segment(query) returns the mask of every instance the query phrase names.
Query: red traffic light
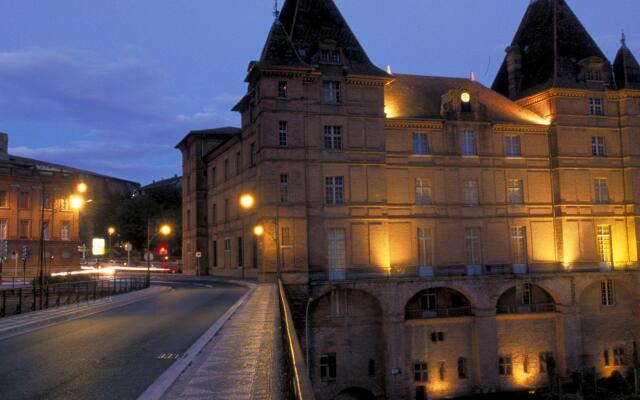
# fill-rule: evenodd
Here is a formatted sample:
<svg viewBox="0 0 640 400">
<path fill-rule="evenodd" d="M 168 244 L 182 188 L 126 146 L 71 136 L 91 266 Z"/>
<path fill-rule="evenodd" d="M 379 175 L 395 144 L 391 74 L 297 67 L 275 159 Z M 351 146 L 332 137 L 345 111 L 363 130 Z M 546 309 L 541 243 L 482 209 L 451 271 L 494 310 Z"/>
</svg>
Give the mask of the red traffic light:
<svg viewBox="0 0 640 400">
<path fill-rule="evenodd" d="M 162 256 L 169 255 L 169 245 L 163 244 L 157 246 L 157 253 Z"/>
</svg>

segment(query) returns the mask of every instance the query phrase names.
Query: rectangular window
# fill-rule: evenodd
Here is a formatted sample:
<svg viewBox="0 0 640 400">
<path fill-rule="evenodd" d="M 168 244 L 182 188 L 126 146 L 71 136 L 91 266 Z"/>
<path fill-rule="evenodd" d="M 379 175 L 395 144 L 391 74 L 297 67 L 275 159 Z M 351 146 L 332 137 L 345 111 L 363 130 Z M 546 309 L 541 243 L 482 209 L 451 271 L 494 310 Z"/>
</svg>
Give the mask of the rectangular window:
<svg viewBox="0 0 640 400">
<path fill-rule="evenodd" d="M 217 221 L 217 204 L 215 203 L 212 204 L 211 216 L 210 220 L 213 225 L 216 225 Z"/>
<path fill-rule="evenodd" d="M 614 361 L 614 365 L 617 366 L 625 366 L 626 362 L 625 353 L 623 348 L 615 348 L 613 349 Z"/>
<path fill-rule="evenodd" d="M 43 208 L 46 210 L 51 210 L 52 208 L 52 204 L 51 199 L 49 195 L 45 195 L 43 199 Z"/>
<path fill-rule="evenodd" d="M 43 239 L 45 240 L 49 240 L 50 238 L 50 226 L 49 221 L 43 221 L 42 224 L 42 231 Z"/>
<path fill-rule="evenodd" d="M 0 208 L 7 208 L 8 206 L 8 196 L 6 191 L 0 191 Z"/>
<path fill-rule="evenodd" d="M 521 157 L 521 141 L 520 136 L 516 135 L 507 135 L 505 138 L 505 155 L 508 157 Z"/>
<path fill-rule="evenodd" d="M 281 203 L 285 203 L 289 201 L 289 175 L 287 174 L 281 174 L 280 176 L 279 189 L 279 195 L 280 201 Z"/>
<path fill-rule="evenodd" d="M 605 366 L 611 366 L 611 361 L 610 357 L 609 350 L 604 350 L 603 354 L 604 362 Z"/>
<path fill-rule="evenodd" d="M 324 64 L 340 64 L 340 54 L 339 50 L 323 49 L 321 51 L 320 58 L 320 62 Z"/>
<path fill-rule="evenodd" d="M 527 264 L 527 246 L 526 227 L 522 226 L 515 226 L 511 228 L 511 236 L 513 259 L 513 264 L 517 264 L 522 265 Z"/>
<path fill-rule="evenodd" d="M 458 378 L 461 379 L 467 379 L 468 377 L 468 362 L 466 358 L 462 357 L 461 356 L 458 360 Z"/>
<path fill-rule="evenodd" d="M 596 230 L 597 240 L 597 247 L 600 263 L 610 266 L 612 265 L 612 250 L 611 229 L 609 225 L 598 225 Z"/>
<path fill-rule="evenodd" d="M 608 183 L 606 178 L 595 178 L 594 181 L 595 199 L 596 203 L 601 204 L 605 204 L 609 203 Z"/>
<path fill-rule="evenodd" d="M 320 357 L 320 376 L 322 381 L 332 381 L 336 379 L 337 375 L 337 371 L 336 354 L 325 354 Z"/>
<path fill-rule="evenodd" d="M 510 376 L 513 374 L 512 361 L 512 357 L 510 356 L 499 357 L 499 374 L 502 376 Z"/>
<path fill-rule="evenodd" d="M 327 249 L 328 247 L 328 268 L 334 268 L 341 269 L 346 267 L 346 242 L 344 229 L 330 229 L 328 232 Z"/>
<path fill-rule="evenodd" d="M 461 155 L 474 156 L 478 154 L 477 150 L 476 137 L 474 132 L 465 131 L 461 133 L 460 140 L 460 149 Z"/>
<path fill-rule="evenodd" d="M 8 221 L 5 219 L 0 219 L 0 240 L 7 240 L 8 238 Z"/>
<path fill-rule="evenodd" d="M 230 219 L 230 203 L 229 199 L 225 199 L 224 208 L 224 216 L 225 222 L 228 222 Z"/>
<path fill-rule="evenodd" d="M 437 292 L 433 289 L 428 289 L 427 292 L 420 297 L 420 306 L 422 311 L 437 311 Z"/>
<path fill-rule="evenodd" d="M 289 227 L 282 227 L 281 230 L 281 247 L 284 248 L 291 248 L 292 246 L 291 236 Z"/>
<path fill-rule="evenodd" d="M 591 70 L 586 72 L 586 79 L 589 81 L 600 81 L 602 80 L 601 75 L 601 71 L 597 70 Z"/>
<path fill-rule="evenodd" d="M 18 205 L 19 209 L 26 209 L 30 208 L 30 205 L 31 193 L 27 192 L 20 192 L 19 195 L 19 200 Z"/>
<path fill-rule="evenodd" d="M 430 154 L 430 150 L 427 133 L 413 133 L 413 154 L 424 155 Z"/>
<path fill-rule="evenodd" d="M 279 146 L 282 147 L 287 147 L 288 145 L 288 121 L 279 121 Z"/>
<path fill-rule="evenodd" d="M 611 306 L 615 305 L 615 301 L 614 284 L 612 280 L 608 279 L 601 282 L 601 306 Z"/>
<path fill-rule="evenodd" d="M 553 358 L 553 353 L 549 352 L 544 352 L 539 354 L 539 367 L 540 373 L 547 373 L 549 370 L 549 366 L 550 362 Z"/>
<path fill-rule="evenodd" d="M 278 84 L 278 97 L 282 99 L 284 99 L 288 98 L 288 82 L 286 81 L 279 81 Z"/>
<path fill-rule="evenodd" d="M 227 159 L 225 160 L 224 161 L 224 178 L 226 182 L 229 178 L 229 160 Z"/>
<path fill-rule="evenodd" d="M 236 175 L 238 175 L 241 173 L 242 167 L 242 156 L 240 151 L 236 152 Z"/>
<path fill-rule="evenodd" d="M 523 371 L 526 375 L 527 374 L 530 372 L 529 354 L 525 354 L 523 358 Z"/>
<path fill-rule="evenodd" d="M 224 248 L 225 252 L 230 252 L 231 250 L 231 239 L 229 238 L 225 238 L 224 243 Z"/>
<path fill-rule="evenodd" d="M 26 220 L 21 220 L 19 226 L 19 238 L 22 239 L 28 239 L 30 235 L 30 221 Z"/>
<path fill-rule="evenodd" d="M 418 250 L 419 260 L 420 266 L 433 266 L 433 250 L 432 248 L 433 244 L 432 233 L 431 229 L 427 228 L 418 228 Z"/>
<path fill-rule="evenodd" d="M 244 266 L 244 254 L 243 239 L 242 237 L 238 237 L 237 239 L 238 249 L 238 266 Z"/>
<path fill-rule="evenodd" d="M 324 137 L 325 149 L 332 150 L 342 150 L 342 128 L 339 126 L 324 126 Z"/>
<path fill-rule="evenodd" d="M 212 242 L 212 258 L 213 266 L 216 267 L 218 266 L 217 253 L 217 241 L 215 240 L 213 241 Z"/>
<path fill-rule="evenodd" d="M 338 81 L 324 81 L 322 85 L 323 89 L 323 101 L 331 103 L 341 103 L 342 99 L 341 88 L 341 83 Z"/>
<path fill-rule="evenodd" d="M 325 177 L 325 200 L 327 205 L 337 205 L 344 204 L 344 194 L 343 189 L 344 185 L 344 181 L 343 177 Z"/>
<path fill-rule="evenodd" d="M 596 98 L 590 98 L 589 101 L 589 114 L 598 116 L 603 115 L 603 110 L 602 99 Z"/>
<path fill-rule="evenodd" d="M 508 179 L 508 185 L 507 189 L 508 193 L 508 202 L 512 205 L 518 205 L 524 203 L 524 198 L 523 181 L 520 179 Z"/>
<path fill-rule="evenodd" d="M 479 195 L 478 180 L 465 180 L 464 183 L 464 206 L 475 206 L 479 205 Z"/>
<path fill-rule="evenodd" d="M 465 237 L 466 245 L 467 265 L 481 265 L 481 259 L 480 228 L 467 228 Z"/>
<path fill-rule="evenodd" d="M 425 362 L 419 361 L 421 362 L 414 362 L 414 382 L 428 382 L 429 378 L 428 371 L 428 364 Z"/>
<path fill-rule="evenodd" d="M 606 155 L 605 148 L 605 138 L 601 136 L 595 136 L 591 138 L 592 150 L 592 156 L 597 157 L 603 157 Z"/>
<path fill-rule="evenodd" d="M 256 164 L 256 146 L 255 142 L 254 142 L 250 144 L 250 164 L 251 166 L 255 166 Z"/>
<path fill-rule="evenodd" d="M 439 364 L 438 370 L 439 380 L 444 382 L 446 374 L 445 363 L 444 361 L 440 361 Z"/>
<path fill-rule="evenodd" d="M 431 182 L 429 179 L 417 178 L 415 181 L 415 200 L 416 204 L 421 205 L 428 205 L 432 204 L 432 193 Z"/>
</svg>

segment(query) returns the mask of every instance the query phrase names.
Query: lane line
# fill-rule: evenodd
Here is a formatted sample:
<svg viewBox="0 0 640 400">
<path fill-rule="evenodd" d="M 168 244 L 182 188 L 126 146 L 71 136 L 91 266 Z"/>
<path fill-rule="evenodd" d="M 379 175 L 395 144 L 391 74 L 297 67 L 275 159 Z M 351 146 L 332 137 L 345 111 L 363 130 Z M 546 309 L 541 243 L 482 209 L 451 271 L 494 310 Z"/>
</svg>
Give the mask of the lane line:
<svg viewBox="0 0 640 400">
<path fill-rule="evenodd" d="M 242 286 L 249 287 L 249 290 L 221 317 L 184 353 L 183 357 L 178 359 L 162 374 L 139 396 L 137 400 L 160 400 L 164 395 L 180 376 L 192 363 L 205 347 L 217 334 L 223 327 L 226 322 L 234 315 L 237 310 L 254 292 L 257 286 L 256 284 L 240 281 L 226 281 L 220 280 L 220 282 L 231 283 L 237 284 Z"/>
</svg>

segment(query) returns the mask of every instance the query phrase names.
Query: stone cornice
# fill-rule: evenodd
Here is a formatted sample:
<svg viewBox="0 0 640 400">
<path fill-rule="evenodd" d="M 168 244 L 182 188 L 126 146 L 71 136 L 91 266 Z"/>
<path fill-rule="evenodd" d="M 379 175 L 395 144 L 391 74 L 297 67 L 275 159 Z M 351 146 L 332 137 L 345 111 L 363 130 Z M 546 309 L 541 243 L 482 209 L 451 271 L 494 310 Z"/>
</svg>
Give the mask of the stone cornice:
<svg viewBox="0 0 640 400">
<path fill-rule="evenodd" d="M 533 133 L 538 133 L 547 134 L 549 131 L 549 126 L 535 125 L 530 125 L 508 124 L 495 124 L 493 128 L 495 132 L 510 132 Z"/>
<path fill-rule="evenodd" d="M 532 105 L 543 101 L 553 97 L 560 97 L 581 98 L 586 96 L 587 90 L 576 89 L 558 88 L 552 88 L 540 93 L 518 100 L 517 103 L 523 107 L 527 107 Z"/>
<path fill-rule="evenodd" d="M 414 129 L 443 129 L 444 125 L 444 121 L 430 120 L 416 120 L 398 119 L 394 119 L 386 118 L 385 121 L 385 128 L 394 128 L 405 129 L 409 128 Z"/>
</svg>

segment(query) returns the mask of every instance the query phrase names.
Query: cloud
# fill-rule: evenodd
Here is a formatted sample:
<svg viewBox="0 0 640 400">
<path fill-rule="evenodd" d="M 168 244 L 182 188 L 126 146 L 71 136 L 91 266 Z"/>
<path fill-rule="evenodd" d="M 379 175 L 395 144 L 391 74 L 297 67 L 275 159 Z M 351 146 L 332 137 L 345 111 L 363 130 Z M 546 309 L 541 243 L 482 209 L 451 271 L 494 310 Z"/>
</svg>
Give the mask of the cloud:
<svg viewBox="0 0 640 400">
<path fill-rule="evenodd" d="M 239 118 L 228 111 L 242 96 L 225 93 L 206 99 L 197 99 L 168 89 L 163 74 L 138 59 L 130 58 L 98 63 L 94 55 L 70 50 L 23 49 L 11 52 L 0 52 L 0 120 L 16 122 L 19 129 L 10 133 L 21 138 L 21 146 L 10 148 L 13 154 L 59 163 L 125 178 L 146 181 L 172 175 L 180 170 L 179 153 L 172 147 L 190 130 L 238 124 Z M 23 139 L 44 133 L 29 131 L 31 127 L 43 128 L 60 143 L 37 145 Z M 0 130 L 10 130 L 5 126 L 0 126 Z"/>
</svg>

